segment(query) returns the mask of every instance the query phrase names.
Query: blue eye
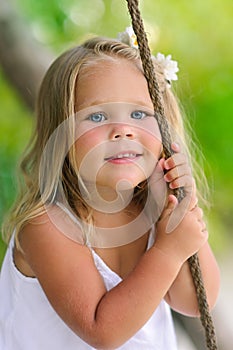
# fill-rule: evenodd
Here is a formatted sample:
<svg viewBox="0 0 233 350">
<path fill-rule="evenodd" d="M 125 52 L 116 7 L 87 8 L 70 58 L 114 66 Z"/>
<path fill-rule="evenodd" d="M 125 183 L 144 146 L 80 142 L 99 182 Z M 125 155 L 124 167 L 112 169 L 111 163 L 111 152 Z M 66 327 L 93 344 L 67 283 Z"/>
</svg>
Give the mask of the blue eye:
<svg viewBox="0 0 233 350">
<path fill-rule="evenodd" d="M 105 120 L 106 120 L 106 118 L 104 114 L 100 112 L 96 112 L 98 113 L 94 113 L 87 117 L 89 118 L 86 118 L 96 123 L 101 122 Z"/>
<path fill-rule="evenodd" d="M 147 115 L 147 113 L 142 111 L 135 111 L 131 113 L 131 118 L 136 119 L 142 119 L 146 117 Z"/>
</svg>

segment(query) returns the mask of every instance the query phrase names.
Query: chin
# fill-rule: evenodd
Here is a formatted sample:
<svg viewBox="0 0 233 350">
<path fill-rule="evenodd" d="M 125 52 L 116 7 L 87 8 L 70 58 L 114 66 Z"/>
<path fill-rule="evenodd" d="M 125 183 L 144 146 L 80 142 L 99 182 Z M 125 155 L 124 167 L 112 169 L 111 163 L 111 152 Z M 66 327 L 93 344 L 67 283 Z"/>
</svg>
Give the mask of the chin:
<svg viewBox="0 0 233 350">
<path fill-rule="evenodd" d="M 136 178 L 131 177 L 129 178 L 122 178 L 118 179 L 114 182 L 114 186 L 112 183 L 112 188 L 116 190 L 117 192 L 122 191 L 129 190 L 133 190 L 139 185 L 146 180 L 148 180 L 144 177 Z"/>
</svg>

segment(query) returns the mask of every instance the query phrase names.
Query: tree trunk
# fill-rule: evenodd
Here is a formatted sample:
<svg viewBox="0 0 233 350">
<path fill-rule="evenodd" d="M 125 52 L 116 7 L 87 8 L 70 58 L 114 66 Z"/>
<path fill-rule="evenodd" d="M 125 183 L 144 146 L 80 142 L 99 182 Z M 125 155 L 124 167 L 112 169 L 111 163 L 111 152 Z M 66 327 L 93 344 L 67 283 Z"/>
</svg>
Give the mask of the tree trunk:
<svg viewBox="0 0 233 350">
<path fill-rule="evenodd" d="M 10 82 L 13 87 L 17 90 L 22 99 L 30 109 L 34 108 L 36 94 L 41 80 L 46 70 L 53 59 L 54 55 L 42 45 L 33 38 L 30 29 L 24 21 L 22 17 L 17 13 L 11 0 L 0 0 L 0 64 L 6 77 Z"/>
</svg>

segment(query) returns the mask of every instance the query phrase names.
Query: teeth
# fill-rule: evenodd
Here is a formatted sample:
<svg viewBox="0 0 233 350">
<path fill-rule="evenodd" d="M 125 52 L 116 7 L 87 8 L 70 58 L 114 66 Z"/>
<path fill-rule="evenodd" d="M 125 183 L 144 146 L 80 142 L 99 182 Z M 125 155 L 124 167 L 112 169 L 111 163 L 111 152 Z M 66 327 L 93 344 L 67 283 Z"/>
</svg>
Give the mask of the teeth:
<svg viewBox="0 0 233 350">
<path fill-rule="evenodd" d="M 134 153 L 119 153 L 119 154 L 106 158 L 106 160 L 115 159 L 131 158 L 132 159 L 137 158 L 135 157 L 140 156 L 140 154 Z"/>
<path fill-rule="evenodd" d="M 115 157 L 118 158 L 120 159 L 121 158 L 135 158 L 136 154 L 130 153 L 126 153 L 124 154 L 120 154 Z"/>
</svg>

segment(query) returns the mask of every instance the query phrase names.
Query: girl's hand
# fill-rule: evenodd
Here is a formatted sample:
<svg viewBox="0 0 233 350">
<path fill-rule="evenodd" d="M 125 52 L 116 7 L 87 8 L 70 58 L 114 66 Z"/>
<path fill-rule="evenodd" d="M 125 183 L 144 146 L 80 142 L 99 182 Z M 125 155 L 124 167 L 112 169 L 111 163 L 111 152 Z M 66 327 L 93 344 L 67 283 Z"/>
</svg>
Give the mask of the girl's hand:
<svg viewBox="0 0 233 350">
<path fill-rule="evenodd" d="M 198 199 L 197 201 L 195 183 L 191 173 L 191 169 L 187 161 L 187 157 L 183 154 L 179 152 L 179 147 L 176 143 L 171 146 L 176 153 L 166 160 L 162 159 L 160 161 L 160 165 L 167 171 L 163 179 L 168 183 L 171 189 L 175 189 L 179 187 L 183 187 L 185 192 L 185 197 L 179 204 L 177 198 L 173 195 L 169 195 L 167 204 L 160 217 L 160 219 L 157 223 L 157 236 L 155 245 L 171 257 L 173 257 L 181 262 L 185 261 L 202 247 L 207 240 L 208 235 L 203 218 L 203 212 L 197 205 Z"/>
<path fill-rule="evenodd" d="M 191 168 L 188 162 L 187 155 L 181 153 L 179 144 L 172 143 L 171 148 L 175 152 L 171 157 L 166 160 L 162 159 L 160 161 L 163 168 L 166 172 L 164 179 L 169 185 L 169 189 L 175 189 L 180 187 L 184 187 L 186 193 L 192 192 L 193 188 L 193 179 L 192 175 Z"/>
<path fill-rule="evenodd" d="M 197 203 L 196 191 L 194 179 L 193 179 L 190 166 L 186 155 L 180 152 L 180 148 L 178 144 L 174 143 L 171 146 L 175 153 L 171 157 L 166 160 L 162 158 L 159 160 L 150 178 L 149 182 L 150 190 L 153 196 L 154 200 L 156 204 L 154 207 L 153 211 L 156 210 L 155 218 L 154 222 L 156 222 L 160 216 L 166 205 L 167 199 L 168 187 L 172 190 L 182 187 L 185 192 L 185 197 L 182 202 L 179 206 L 179 210 L 175 210 L 175 214 L 179 217 L 179 221 L 182 219 L 187 207 L 190 205 L 190 201 L 192 200 L 192 204 L 194 207 Z M 178 217 L 177 216 L 176 221 L 177 221 Z"/>
<path fill-rule="evenodd" d="M 179 205 L 175 196 L 169 194 L 167 207 L 164 210 L 159 221 L 157 223 L 157 232 L 155 244 L 157 248 L 164 252 L 170 258 L 174 258 L 178 263 L 183 263 L 191 256 L 200 250 L 200 248 L 204 245 L 208 238 L 208 234 L 203 217 L 202 209 L 197 206 L 187 208 L 186 212 L 180 222 L 175 223 L 174 216 L 176 219 L 175 210 L 179 209 Z M 171 225 L 171 220 L 173 214 L 173 224 Z M 170 227 L 168 232 L 169 225 Z"/>
</svg>

